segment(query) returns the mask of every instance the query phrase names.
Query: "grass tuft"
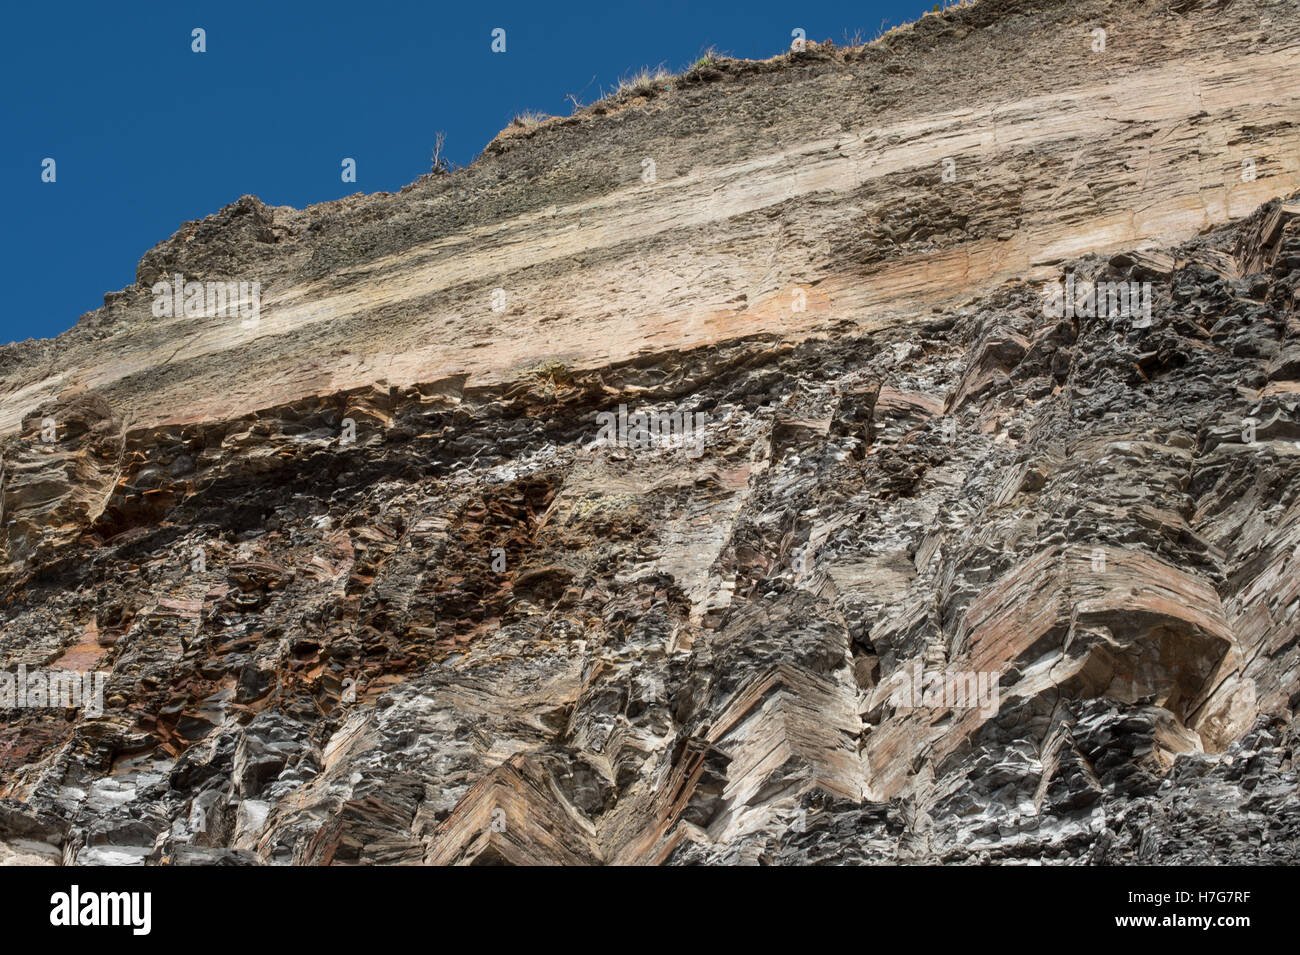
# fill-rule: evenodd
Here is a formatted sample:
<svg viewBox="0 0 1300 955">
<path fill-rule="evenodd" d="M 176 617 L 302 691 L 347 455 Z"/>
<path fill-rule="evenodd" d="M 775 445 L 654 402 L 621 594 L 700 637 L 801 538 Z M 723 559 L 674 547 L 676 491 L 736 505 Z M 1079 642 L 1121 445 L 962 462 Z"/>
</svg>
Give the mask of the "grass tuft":
<svg viewBox="0 0 1300 955">
<path fill-rule="evenodd" d="M 661 65 L 653 69 L 645 68 L 619 80 L 613 95 L 652 96 L 660 92 L 675 77 Z"/>
<path fill-rule="evenodd" d="M 516 114 L 512 121 L 512 125 L 518 127 L 526 129 L 532 128 L 541 124 L 552 117 L 550 115 L 541 112 L 528 110 Z"/>
</svg>

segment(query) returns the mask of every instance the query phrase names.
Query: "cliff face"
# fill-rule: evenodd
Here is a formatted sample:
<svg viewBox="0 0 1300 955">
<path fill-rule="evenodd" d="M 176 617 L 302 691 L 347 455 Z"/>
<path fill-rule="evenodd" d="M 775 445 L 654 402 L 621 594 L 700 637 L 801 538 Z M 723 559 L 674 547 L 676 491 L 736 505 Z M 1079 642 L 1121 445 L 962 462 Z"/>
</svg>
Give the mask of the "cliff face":
<svg viewBox="0 0 1300 955">
<path fill-rule="evenodd" d="M 0 856 L 91 862 L 576 863 L 888 861 L 1296 861 L 1300 854 L 1294 711 L 1300 695 L 1300 202 L 1300 72 L 1300 25 L 1293 2 L 1054 3 L 982 0 L 850 51 L 819 47 L 764 63 L 707 63 L 649 96 L 630 96 L 495 142 L 474 166 L 402 190 L 294 211 L 245 198 L 150 250 L 129 287 L 62 337 L 0 352 L 2 667 L 105 672 L 104 712 L 29 706 L 0 710 Z M 253 315 L 166 315 L 154 285 L 182 281 L 260 283 Z"/>
</svg>

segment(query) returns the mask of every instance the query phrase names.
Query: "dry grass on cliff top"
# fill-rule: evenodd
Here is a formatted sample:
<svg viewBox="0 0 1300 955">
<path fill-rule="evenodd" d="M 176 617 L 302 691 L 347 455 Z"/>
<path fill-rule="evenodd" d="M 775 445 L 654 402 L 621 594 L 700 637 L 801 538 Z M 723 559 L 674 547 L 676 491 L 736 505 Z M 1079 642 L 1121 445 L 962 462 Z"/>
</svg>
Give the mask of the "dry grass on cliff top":
<svg viewBox="0 0 1300 955">
<path fill-rule="evenodd" d="M 548 126 L 571 123 L 576 119 L 605 116 L 640 106 L 685 87 L 781 70 L 794 65 L 821 62 L 853 62 L 875 47 L 888 49 L 889 43 L 914 30 L 917 24 L 929 18 L 944 18 L 956 11 L 978 5 L 982 0 L 945 0 L 916 19 L 885 30 L 883 24 L 873 40 L 862 42 L 860 30 L 838 47 L 833 40 L 808 41 L 804 51 L 789 51 L 761 60 L 737 58 L 718 53 L 713 47 L 707 48 L 693 64 L 679 73 L 673 73 L 662 67 L 640 69 L 621 78 L 612 92 L 587 105 L 581 104 L 573 93 L 566 97 L 574 103 L 573 113 L 567 118 L 531 111 L 521 112 L 487 144 L 484 154 L 497 154 L 508 148 L 507 141 L 516 138 L 529 138 Z"/>
</svg>

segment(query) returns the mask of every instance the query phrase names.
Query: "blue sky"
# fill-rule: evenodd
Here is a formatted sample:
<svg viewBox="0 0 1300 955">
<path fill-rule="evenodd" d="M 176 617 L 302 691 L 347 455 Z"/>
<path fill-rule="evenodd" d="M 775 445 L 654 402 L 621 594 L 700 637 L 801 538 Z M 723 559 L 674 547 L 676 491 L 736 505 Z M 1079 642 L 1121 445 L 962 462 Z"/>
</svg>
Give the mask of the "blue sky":
<svg viewBox="0 0 1300 955">
<path fill-rule="evenodd" d="M 682 70 L 710 46 L 737 57 L 767 57 L 788 49 L 792 28 L 803 28 L 809 40 L 872 38 L 882 29 L 915 19 L 932 4 L 903 0 L 772 2 L 659 2 L 477 3 L 230 0 L 208 3 L 162 2 L 78 2 L 6 4 L 0 36 L 3 147 L 0 151 L 5 295 L 0 310 L 0 342 L 54 336 L 103 303 L 103 294 L 131 284 L 140 255 L 189 220 L 203 217 L 247 193 L 270 204 L 303 206 L 359 192 L 395 191 L 427 171 L 436 131 L 445 130 L 447 157 L 467 165 L 515 114 L 527 110 L 568 115 L 570 92 L 588 104 L 642 66 Z M 342 183 L 340 163 L 347 156 L 357 160 L 357 182 Z M 506 53 L 492 53 L 492 29 L 506 30 Z M 191 30 L 205 29 L 207 52 L 193 53 Z M 55 182 L 41 181 L 45 158 L 55 159 Z"/>
</svg>

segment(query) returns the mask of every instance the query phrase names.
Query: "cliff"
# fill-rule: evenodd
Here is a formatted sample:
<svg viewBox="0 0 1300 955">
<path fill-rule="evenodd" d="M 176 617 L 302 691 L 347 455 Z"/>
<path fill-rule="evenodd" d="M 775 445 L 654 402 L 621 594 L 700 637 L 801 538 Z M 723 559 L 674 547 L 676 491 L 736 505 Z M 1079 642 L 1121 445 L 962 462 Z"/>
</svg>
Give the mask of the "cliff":
<svg viewBox="0 0 1300 955">
<path fill-rule="evenodd" d="M 766 62 L 710 61 L 665 84 L 500 138 L 468 169 L 297 211 L 245 197 L 148 251 L 131 285 L 58 339 L 0 349 L 0 668 L 106 672 L 104 712 L 44 706 L 0 709 L 0 857 L 87 863 L 320 863 L 1295 862 L 1300 856 L 1295 710 L 1300 694 L 1300 26 L 1293 2 L 1033 2 L 979 0 L 849 50 L 819 44 Z M 184 282 L 258 284 L 255 307 L 194 314 L 158 287 Z M 652 412 L 664 430 L 638 442 L 638 424 Z"/>
</svg>

